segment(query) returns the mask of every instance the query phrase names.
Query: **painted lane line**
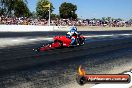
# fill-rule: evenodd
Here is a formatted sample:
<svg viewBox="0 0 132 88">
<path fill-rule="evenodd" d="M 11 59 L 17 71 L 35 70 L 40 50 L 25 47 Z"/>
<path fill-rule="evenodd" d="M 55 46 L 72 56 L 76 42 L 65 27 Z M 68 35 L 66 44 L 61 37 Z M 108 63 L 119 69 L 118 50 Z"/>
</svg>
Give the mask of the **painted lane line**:
<svg viewBox="0 0 132 88">
<path fill-rule="evenodd" d="M 13 39 L 15 40 L 11 40 L 14 41 L 20 41 L 17 39 Z"/>
<path fill-rule="evenodd" d="M 38 39 L 28 39 L 32 41 L 33 41 Z"/>
<path fill-rule="evenodd" d="M 83 36 L 87 38 L 88 37 L 106 37 L 119 36 L 131 36 L 132 34 L 111 34 L 107 35 L 95 35 L 87 36 Z"/>
</svg>

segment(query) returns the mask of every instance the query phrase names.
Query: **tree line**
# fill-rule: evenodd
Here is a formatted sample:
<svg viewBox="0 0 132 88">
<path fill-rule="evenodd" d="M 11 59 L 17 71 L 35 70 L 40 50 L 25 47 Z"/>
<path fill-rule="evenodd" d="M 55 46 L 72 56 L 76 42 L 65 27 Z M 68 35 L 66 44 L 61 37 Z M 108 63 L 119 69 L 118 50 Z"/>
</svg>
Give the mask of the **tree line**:
<svg viewBox="0 0 132 88">
<path fill-rule="evenodd" d="M 73 20 L 78 18 L 79 20 L 77 13 L 76 15 L 77 7 L 77 6 L 71 3 L 63 2 L 59 7 L 59 15 L 53 13 L 54 9 L 55 9 L 52 3 L 50 2 L 48 1 L 50 0 L 38 0 L 38 1 L 36 5 L 36 11 L 31 12 L 28 7 L 27 4 L 31 4 L 27 2 L 29 1 L 27 0 L 0 0 L 0 16 L 16 17 L 28 17 L 35 18 L 44 19 L 48 20 L 49 16 L 49 7 L 46 5 L 50 5 L 51 17 L 51 19 L 61 18 L 64 19 L 68 19 Z M 119 18 L 115 19 L 110 17 L 102 17 L 102 19 L 99 19 L 104 21 L 116 20 L 120 20 L 120 21 L 124 19 Z M 92 19 L 95 20 L 99 20 L 95 18 L 94 18 Z"/>
<path fill-rule="evenodd" d="M 54 7 L 52 3 L 50 2 L 48 1 L 50 0 L 38 0 L 37 4 L 36 5 L 36 11 L 32 12 L 29 9 L 27 5 L 28 4 L 29 4 L 27 0 L 0 0 L 0 16 L 5 15 L 3 16 L 16 17 L 30 17 L 44 19 L 48 19 L 49 13 L 49 7 L 46 7 L 46 5 L 50 5 L 51 17 L 53 19 L 58 18 L 71 19 L 75 19 L 77 18 L 76 9 L 77 11 L 77 6 L 71 3 L 69 3 L 65 2 L 60 5 L 59 10 L 59 15 L 54 14 L 53 12 L 55 8 Z"/>
</svg>

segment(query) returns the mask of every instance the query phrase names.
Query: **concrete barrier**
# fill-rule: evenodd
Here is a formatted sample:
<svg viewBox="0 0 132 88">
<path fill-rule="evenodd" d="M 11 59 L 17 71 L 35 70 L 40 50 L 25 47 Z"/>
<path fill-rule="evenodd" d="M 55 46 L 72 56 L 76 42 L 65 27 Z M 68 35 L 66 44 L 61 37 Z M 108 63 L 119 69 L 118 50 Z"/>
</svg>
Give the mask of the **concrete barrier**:
<svg viewBox="0 0 132 88">
<path fill-rule="evenodd" d="M 26 32 L 39 31 L 68 31 L 68 27 L 66 26 L 45 26 L 31 25 L 0 25 L 0 32 Z"/>
<path fill-rule="evenodd" d="M 69 26 L 53 26 L 53 31 L 69 31 Z"/>
</svg>

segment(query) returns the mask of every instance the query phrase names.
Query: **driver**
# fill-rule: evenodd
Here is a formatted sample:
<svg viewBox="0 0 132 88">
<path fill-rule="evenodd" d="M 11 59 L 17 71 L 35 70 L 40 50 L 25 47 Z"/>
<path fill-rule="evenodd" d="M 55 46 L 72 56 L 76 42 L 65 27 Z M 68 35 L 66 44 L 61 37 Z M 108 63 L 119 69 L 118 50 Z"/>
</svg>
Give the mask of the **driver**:
<svg viewBox="0 0 132 88">
<path fill-rule="evenodd" d="M 73 25 L 70 29 L 70 30 L 66 35 L 66 37 L 72 40 L 70 44 L 70 45 L 74 45 L 76 39 L 74 38 L 76 37 L 72 37 L 75 35 L 76 36 L 80 33 L 77 32 L 77 28 L 74 26 Z"/>
</svg>

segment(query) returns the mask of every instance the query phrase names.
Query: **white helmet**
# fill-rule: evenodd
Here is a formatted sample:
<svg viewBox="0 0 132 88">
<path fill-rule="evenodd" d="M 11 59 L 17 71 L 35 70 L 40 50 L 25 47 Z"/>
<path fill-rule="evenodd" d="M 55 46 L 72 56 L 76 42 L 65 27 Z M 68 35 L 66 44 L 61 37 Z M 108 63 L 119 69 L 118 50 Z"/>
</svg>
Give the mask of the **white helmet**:
<svg viewBox="0 0 132 88">
<path fill-rule="evenodd" d="M 71 29 L 73 29 L 77 31 L 77 27 L 73 26 L 72 27 Z"/>
</svg>

